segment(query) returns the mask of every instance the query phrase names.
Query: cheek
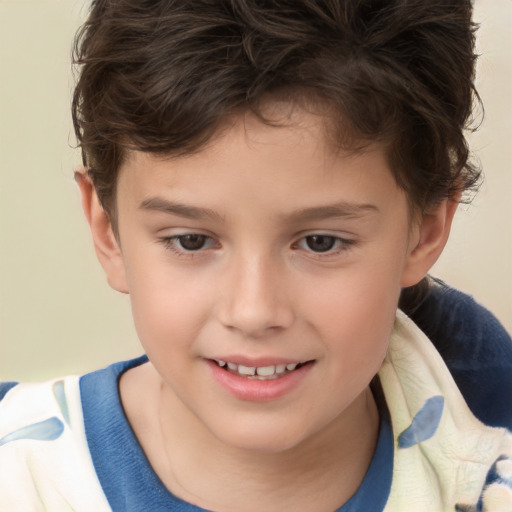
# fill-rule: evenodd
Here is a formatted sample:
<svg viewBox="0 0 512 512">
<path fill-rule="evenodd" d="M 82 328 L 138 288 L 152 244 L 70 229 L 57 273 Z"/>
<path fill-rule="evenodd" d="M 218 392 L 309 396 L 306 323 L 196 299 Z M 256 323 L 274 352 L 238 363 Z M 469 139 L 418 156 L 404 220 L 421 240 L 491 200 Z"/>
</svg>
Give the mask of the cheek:
<svg viewBox="0 0 512 512">
<path fill-rule="evenodd" d="M 316 312 L 315 327 L 333 355 L 337 365 L 341 365 L 345 371 L 351 373 L 354 379 L 370 379 L 379 369 L 386 352 L 393 327 L 400 293 L 400 266 L 390 258 L 389 265 L 366 265 L 357 271 L 342 273 L 335 279 L 328 281 L 322 293 L 318 293 L 304 308 Z M 367 370 L 365 375 L 357 375 L 361 368 Z"/>
<path fill-rule="evenodd" d="M 346 272 L 340 272 L 338 276 L 324 281 L 324 286 L 316 288 L 318 293 L 312 294 L 304 308 L 312 311 L 316 311 L 319 318 L 318 322 L 329 328 L 336 329 L 336 326 L 343 325 L 352 330 L 354 335 L 375 329 L 377 325 L 387 324 L 394 319 L 400 293 L 400 266 L 392 264 L 383 268 L 382 264 L 362 266 L 356 271 L 350 269 Z"/>
<path fill-rule="evenodd" d="M 142 262 L 140 257 L 139 261 L 134 260 L 128 265 L 127 278 L 130 289 L 130 295 L 134 322 L 140 340 L 146 351 L 150 352 L 156 349 L 171 352 L 176 348 L 190 345 L 207 318 L 209 309 L 206 305 L 211 301 L 206 292 L 208 287 L 197 282 L 199 277 L 189 272 L 174 269 L 164 262 L 153 261 L 149 263 Z"/>
<path fill-rule="evenodd" d="M 376 293 L 374 287 L 370 286 L 366 289 L 360 288 L 357 294 L 350 294 L 349 290 L 339 293 L 336 301 L 321 306 L 323 313 L 319 321 L 325 328 L 324 332 L 326 339 L 331 340 L 335 350 L 341 354 L 344 359 L 349 360 L 355 364 L 363 363 L 367 364 L 374 355 L 379 365 L 386 351 L 394 323 L 399 292 L 392 292 L 388 289 L 387 293 Z"/>
</svg>

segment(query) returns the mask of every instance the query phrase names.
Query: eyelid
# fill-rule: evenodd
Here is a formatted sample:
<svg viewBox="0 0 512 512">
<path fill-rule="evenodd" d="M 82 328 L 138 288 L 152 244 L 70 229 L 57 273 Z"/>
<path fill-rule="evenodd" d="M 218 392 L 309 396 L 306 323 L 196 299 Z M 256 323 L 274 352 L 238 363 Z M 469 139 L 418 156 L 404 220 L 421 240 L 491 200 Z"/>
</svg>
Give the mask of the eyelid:
<svg viewBox="0 0 512 512">
<path fill-rule="evenodd" d="M 291 248 L 301 250 L 310 257 L 317 259 L 326 259 L 335 257 L 352 249 L 357 243 L 356 239 L 324 231 L 312 231 L 297 237 Z M 212 249 L 217 249 L 222 246 L 214 237 L 201 231 L 185 230 L 181 232 L 159 237 L 158 242 L 163 245 L 166 250 L 170 251 L 179 257 L 185 259 L 205 256 Z M 323 252 L 319 251 L 315 251 L 308 247 L 300 246 L 306 242 L 307 237 L 320 236 L 334 239 L 335 243 L 334 247 Z M 195 250 L 189 250 L 179 245 L 179 239 L 191 235 L 201 236 L 205 238 L 205 245 Z"/>
<path fill-rule="evenodd" d="M 355 239 L 346 237 L 331 233 L 319 231 L 304 234 L 294 243 L 292 247 L 296 247 L 316 258 L 323 258 L 331 257 L 350 250 L 356 243 Z M 300 247 L 300 242 L 306 242 L 306 239 L 314 236 L 321 236 L 331 238 L 335 240 L 335 245 L 333 248 L 323 252 L 319 251 L 315 251 L 307 247 Z"/>
<path fill-rule="evenodd" d="M 159 237 L 158 242 L 162 244 L 166 250 L 169 250 L 179 257 L 184 258 L 190 258 L 199 256 L 204 252 L 211 248 L 220 247 L 220 244 L 211 236 L 201 232 L 185 231 L 180 233 Z M 205 238 L 206 242 L 204 246 L 196 250 L 189 250 L 179 246 L 179 239 L 187 236 L 200 236 Z"/>
</svg>

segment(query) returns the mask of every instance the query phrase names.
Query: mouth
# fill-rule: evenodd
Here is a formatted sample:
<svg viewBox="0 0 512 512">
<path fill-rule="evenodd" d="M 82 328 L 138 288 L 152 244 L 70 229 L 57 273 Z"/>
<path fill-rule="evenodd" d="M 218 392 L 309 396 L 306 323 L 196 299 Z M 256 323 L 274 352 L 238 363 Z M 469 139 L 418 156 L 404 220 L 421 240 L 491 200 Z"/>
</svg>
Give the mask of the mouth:
<svg viewBox="0 0 512 512">
<path fill-rule="evenodd" d="M 227 372 L 231 374 L 250 379 L 261 380 L 274 380 L 285 376 L 298 370 L 306 365 L 314 364 L 314 360 L 293 363 L 262 366 L 247 366 L 221 360 L 212 359 L 211 361 Z"/>
</svg>

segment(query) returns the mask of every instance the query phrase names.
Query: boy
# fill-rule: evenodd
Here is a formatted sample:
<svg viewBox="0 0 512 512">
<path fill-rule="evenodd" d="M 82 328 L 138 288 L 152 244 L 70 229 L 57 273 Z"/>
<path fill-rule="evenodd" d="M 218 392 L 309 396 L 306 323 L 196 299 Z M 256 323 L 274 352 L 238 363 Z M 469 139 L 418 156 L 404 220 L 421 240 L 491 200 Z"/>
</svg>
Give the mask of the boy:
<svg viewBox="0 0 512 512">
<path fill-rule="evenodd" d="M 476 185 L 479 172 L 470 164 L 462 131 L 471 112 L 474 38 L 469 1 L 426 2 L 288 1 L 164 1 L 102 0 L 93 2 L 91 13 L 77 40 L 77 62 L 82 66 L 72 110 L 86 168 L 76 176 L 99 260 L 113 289 L 130 294 L 136 328 L 147 356 L 78 378 L 70 377 L 36 385 L 4 385 L 0 405 L 0 509 L 8 511 L 201 510 L 228 511 L 278 510 L 313 511 L 381 510 L 392 511 L 512 510 L 512 441 L 506 429 L 483 424 L 472 414 L 437 350 L 397 306 L 419 319 L 428 331 L 440 290 L 428 292 L 425 276 L 443 250 L 460 194 Z M 489 412 L 476 408 L 481 419 Z"/>
</svg>

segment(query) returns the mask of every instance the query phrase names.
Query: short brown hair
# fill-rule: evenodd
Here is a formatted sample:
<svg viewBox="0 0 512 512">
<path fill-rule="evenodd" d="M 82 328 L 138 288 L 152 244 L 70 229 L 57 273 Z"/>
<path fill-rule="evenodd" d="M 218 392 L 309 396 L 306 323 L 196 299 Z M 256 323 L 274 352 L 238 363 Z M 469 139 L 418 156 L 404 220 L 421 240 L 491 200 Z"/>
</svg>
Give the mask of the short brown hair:
<svg viewBox="0 0 512 512">
<path fill-rule="evenodd" d="M 475 188 L 480 172 L 470 161 L 464 131 L 471 117 L 473 100 L 478 97 L 474 87 L 475 31 L 470 0 L 217 0 L 93 0 L 89 17 L 76 35 L 74 55 L 79 72 L 73 100 L 73 119 L 85 166 L 89 168 L 99 199 L 115 225 L 115 197 L 117 173 L 128 148 L 166 155 L 182 155 L 196 151 L 209 141 L 222 122 L 235 112 L 250 110 L 259 112 L 258 105 L 268 94 L 285 91 L 291 100 L 303 96 L 328 104 L 333 115 L 340 143 L 346 146 L 361 141 L 385 141 L 388 145 L 390 164 L 398 184 L 405 189 L 411 202 L 422 210 L 458 192 Z"/>
</svg>

